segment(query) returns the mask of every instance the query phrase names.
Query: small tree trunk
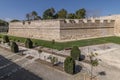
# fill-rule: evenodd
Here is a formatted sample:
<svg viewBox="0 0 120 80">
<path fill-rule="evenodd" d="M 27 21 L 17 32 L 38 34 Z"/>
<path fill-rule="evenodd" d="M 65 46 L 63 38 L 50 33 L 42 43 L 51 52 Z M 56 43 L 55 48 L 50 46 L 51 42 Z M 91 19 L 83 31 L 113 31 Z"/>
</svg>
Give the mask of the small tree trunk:
<svg viewBox="0 0 120 80">
<path fill-rule="evenodd" d="M 91 64 L 91 79 L 89 80 L 92 80 L 93 76 L 93 66 Z"/>
</svg>

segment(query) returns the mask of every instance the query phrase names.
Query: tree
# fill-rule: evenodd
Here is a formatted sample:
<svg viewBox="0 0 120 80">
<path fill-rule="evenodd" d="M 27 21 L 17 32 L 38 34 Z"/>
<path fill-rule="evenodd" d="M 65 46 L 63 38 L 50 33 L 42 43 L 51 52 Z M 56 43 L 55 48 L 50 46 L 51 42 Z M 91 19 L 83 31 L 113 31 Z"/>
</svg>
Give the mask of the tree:
<svg viewBox="0 0 120 80">
<path fill-rule="evenodd" d="M 9 24 L 9 23 L 5 21 L 0 19 L 0 26 L 8 26 Z"/>
<path fill-rule="evenodd" d="M 52 55 L 53 53 L 53 49 L 55 42 L 55 40 L 52 40 Z"/>
<path fill-rule="evenodd" d="M 36 20 L 38 16 L 38 13 L 36 11 L 32 11 L 31 13 L 33 21 L 34 20 Z"/>
<path fill-rule="evenodd" d="M 85 18 L 86 14 L 86 10 L 83 8 L 76 11 L 76 18 L 78 19 Z"/>
<path fill-rule="evenodd" d="M 4 35 L 3 38 L 3 42 L 6 43 L 10 42 L 9 39 L 10 38 L 6 35 Z"/>
<path fill-rule="evenodd" d="M 46 10 L 45 10 L 43 14 L 43 19 L 53 19 L 54 17 L 55 12 L 54 8 L 50 8 Z"/>
<path fill-rule="evenodd" d="M 99 54 L 95 53 L 96 54 L 91 53 L 88 57 L 89 57 L 91 66 L 91 80 L 93 79 L 93 67 L 98 66 L 99 65 L 98 61 L 99 60 L 95 57 Z"/>
<path fill-rule="evenodd" d="M 25 47 L 28 48 L 33 48 L 33 41 L 32 43 L 31 39 L 27 38 L 25 42 Z"/>
<path fill-rule="evenodd" d="M 29 22 L 30 18 L 30 14 L 28 14 L 30 13 L 26 14 L 26 17 Z"/>
<path fill-rule="evenodd" d="M 40 57 L 41 52 L 42 54 L 42 49 L 40 47 L 38 51 L 39 55 L 39 59 Z"/>
<path fill-rule="evenodd" d="M 58 58 L 56 57 L 54 57 L 50 56 L 50 60 L 53 66 L 56 65 L 54 64 L 58 62 Z"/>
<path fill-rule="evenodd" d="M 71 57 L 67 57 L 64 62 L 64 69 L 66 73 L 73 74 L 75 73 L 75 62 L 73 58 Z"/>
<path fill-rule="evenodd" d="M 41 17 L 39 16 L 35 16 L 37 17 L 33 20 L 41 20 Z"/>
<path fill-rule="evenodd" d="M 15 53 L 19 52 L 19 50 L 18 45 L 14 42 L 12 42 L 11 47 L 11 51 Z"/>
<path fill-rule="evenodd" d="M 75 60 L 79 60 L 81 55 L 81 52 L 77 46 L 73 46 L 73 47 L 71 51 L 71 57 Z"/>
<path fill-rule="evenodd" d="M 20 20 L 14 19 L 9 22 L 20 22 Z"/>
<path fill-rule="evenodd" d="M 67 18 L 70 19 L 75 19 L 76 17 L 77 16 L 73 13 L 71 13 L 67 15 Z"/>
<path fill-rule="evenodd" d="M 58 18 L 63 19 L 65 19 L 67 16 L 67 10 L 63 9 L 62 9 L 59 11 L 58 11 L 57 15 L 58 13 Z"/>
</svg>

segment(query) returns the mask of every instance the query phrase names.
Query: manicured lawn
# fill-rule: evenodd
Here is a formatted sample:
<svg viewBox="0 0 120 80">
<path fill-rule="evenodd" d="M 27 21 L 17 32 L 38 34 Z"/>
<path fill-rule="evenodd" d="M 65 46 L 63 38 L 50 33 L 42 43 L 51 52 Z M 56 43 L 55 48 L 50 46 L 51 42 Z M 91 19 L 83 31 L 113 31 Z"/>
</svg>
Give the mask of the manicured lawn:
<svg viewBox="0 0 120 80">
<path fill-rule="evenodd" d="M 40 46 L 49 47 L 47 48 L 52 48 L 60 50 L 67 48 L 69 48 L 73 46 L 80 46 L 80 47 L 84 46 L 93 45 L 107 43 L 115 43 L 120 44 L 120 37 L 113 36 L 111 37 L 98 38 L 90 39 L 80 40 L 76 41 L 62 42 L 55 42 L 54 46 L 52 46 L 52 42 L 50 41 L 40 40 L 36 39 L 32 39 L 32 40 L 34 43 L 35 44 Z M 26 38 L 21 37 L 9 36 L 10 40 L 17 41 L 23 43 L 24 43 Z M 2 38 L 3 34 L 0 34 L 0 38 Z"/>
</svg>

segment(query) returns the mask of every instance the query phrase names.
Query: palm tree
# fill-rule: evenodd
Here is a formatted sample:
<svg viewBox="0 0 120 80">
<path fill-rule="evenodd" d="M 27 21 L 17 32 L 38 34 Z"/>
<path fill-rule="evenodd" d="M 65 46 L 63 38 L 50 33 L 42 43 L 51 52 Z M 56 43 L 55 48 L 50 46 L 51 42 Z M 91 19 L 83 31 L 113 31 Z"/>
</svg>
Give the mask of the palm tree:
<svg viewBox="0 0 120 80">
<path fill-rule="evenodd" d="M 38 14 L 36 11 L 32 11 L 31 15 L 32 15 L 34 21 L 36 18 L 37 18 Z"/>
<path fill-rule="evenodd" d="M 30 19 L 30 14 L 26 14 L 26 17 L 29 22 Z"/>
</svg>

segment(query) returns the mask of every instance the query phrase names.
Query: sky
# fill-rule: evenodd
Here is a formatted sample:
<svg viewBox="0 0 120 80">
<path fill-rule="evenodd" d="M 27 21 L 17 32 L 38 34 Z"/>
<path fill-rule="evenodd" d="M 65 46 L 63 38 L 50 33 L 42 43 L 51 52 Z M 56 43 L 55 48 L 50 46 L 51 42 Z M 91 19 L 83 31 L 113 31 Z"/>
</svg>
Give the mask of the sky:
<svg viewBox="0 0 120 80">
<path fill-rule="evenodd" d="M 79 9 L 84 8 L 87 10 L 87 14 L 90 16 L 102 16 L 116 14 L 120 14 L 120 0 L 0 0 L 0 19 L 8 20 L 15 19 L 19 19 L 21 20 L 25 19 L 25 15 L 30 12 L 35 11 L 39 14 L 38 15 L 42 16 L 43 12 L 47 9 L 52 7 L 55 8 L 56 12 L 63 8 L 67 10 L 69 12 L 67 13 L 72 13 Z"/>
</svg>

